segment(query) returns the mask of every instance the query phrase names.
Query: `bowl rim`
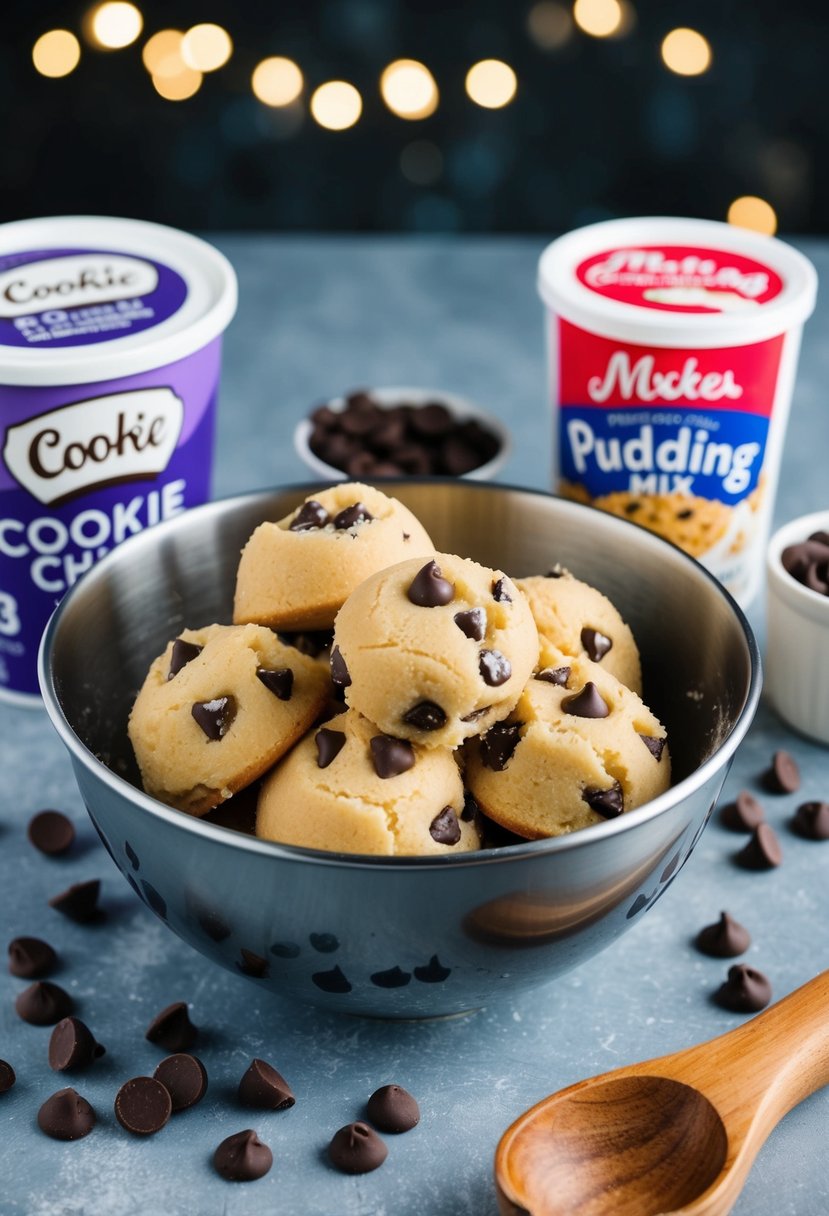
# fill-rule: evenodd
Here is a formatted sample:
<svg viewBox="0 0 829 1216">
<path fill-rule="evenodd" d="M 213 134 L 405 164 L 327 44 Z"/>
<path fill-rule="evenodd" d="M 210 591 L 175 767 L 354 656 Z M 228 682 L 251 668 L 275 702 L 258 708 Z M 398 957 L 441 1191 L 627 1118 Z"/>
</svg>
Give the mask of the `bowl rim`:
<svg viewBox="0 0 829 1216">
<path fill-rule="evenodd" d="M 697 769 L 651 801 L 616 818 L 563 835 L 453 855 L 378 856 L 309 849 L 266 840 L 192 816 L 159 802 L 110 769 L 81 741 L 64 714 L 53 677 L 51 658 L 56 635 L 78 588 L 91 578 L 104 578 L 109 566 L 124 560 L 124 552 L 158 540 L 177 527 L 181 520 L 221 514 L 229 507 L 291 491 L 304 496 L 324 488 L 320 482 L 288 483 L 215 499 L 135 535 L 110 552 L 71 588 L 56 607 L 42 635 L 38 655 L 38 675 L 44 706 L 53 725 L 75 763 L 79 763 L 113 793 L 186 834 L 190 833 L 258 855 L 276 857 L 297 863 L 322 864 L 341 868 L 397 871 L 482 866 L 586 847 L 601 839 L 609 840 L 659 816 L 706 784 L 710 777 L 729 762 L 750 727 L 759 703 L 762 683 L 762 666 L 757 640 L 742 608 L 714 575 L 677 545 L 635 523 L 537 488 L 430 477 L 376 480 L 381 488 L 454 483 L 476 491 L 510 491 L 554 501 L 567 513 L 601 515 L 611 528 L 635 528 L 639 542 L 678 554 L 725 599 L 741 629 L 749 657 L 749 677 L 744 702 L 728 734 Z"/>
<path fill-rule="evenodd" d="M 448 390 L 396 385 L 374 387 L 364 390 L 384 410 L 403 403 L 421 406 L 431 402 L 443 404 L 460 420 L 474 418 L 486 424 L 499 440 L 499 449 L 489 460 L 459 477 L 463 481 L 485 481 L 494 477 L 504 466 L 512 453 L 512 440 L 508 428 L 500 418 L 471 399 Z M 312 451 L 309 442 L 313 424 L 309 415 L 298 420 L 293 432 L 293 441 L 295 452 L 309 469 L 317 475 L 335 481 L 349 480 L 347 472 L 326 463 Z M 341 394 L 319 403 L 338 413 L 343 411 L 349 394 Z M 425 478 L 406 477 L 406 482 Z"/>
</svg>

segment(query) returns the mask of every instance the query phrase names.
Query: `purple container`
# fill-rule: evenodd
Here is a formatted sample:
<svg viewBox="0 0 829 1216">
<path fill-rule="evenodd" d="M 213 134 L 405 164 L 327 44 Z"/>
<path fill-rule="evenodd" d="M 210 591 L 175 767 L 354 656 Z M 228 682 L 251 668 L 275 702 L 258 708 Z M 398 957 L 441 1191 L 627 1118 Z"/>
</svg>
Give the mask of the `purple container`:
<svg viewBox="0 0 829 1216">
<path fill-rule="evenodd" d="M 222 333 L 235 313 L 237 293 L 234 269 L 216 249 L 190 235 L 156 224 L 104 217 L 57 217 L 17 222 L 0 226 L 0 423 L 2 427 L 2 464 L 0 468 L 0 699 L 38 705 L 36 654 L 44 625 L 65 591 L 104 554 L 133 534 L 209 499 Z"/>
</svg>

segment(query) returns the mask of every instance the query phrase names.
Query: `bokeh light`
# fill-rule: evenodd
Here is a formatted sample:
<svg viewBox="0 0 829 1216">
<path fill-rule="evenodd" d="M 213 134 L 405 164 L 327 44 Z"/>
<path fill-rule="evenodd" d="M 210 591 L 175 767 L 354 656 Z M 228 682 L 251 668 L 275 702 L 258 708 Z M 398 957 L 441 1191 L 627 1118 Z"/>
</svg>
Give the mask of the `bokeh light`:
<svg viewBox="0 0 829 1216">
<path fill-rule="evenodd" d="M 193 96 L 200 88 L 203 77 L 201 72 L 184 66 L 177 74 L 165 75 L 153 75 L 152 80 L 154 87 L 161 97 L 170 101 L 183 101 Z"/>
<path fill-rule="evenodd" d="M 529 11 L 527 17 L 527 29 L 531 38 L 543 50 L 557 50 L 568 42 L 573 33 L 573 21 L 570 11 L 561 3 L 556 0 L 539 0 Z"/>
<path fill-rule="evenodd" d="M 439 101 L 439 93 L 435 80 L 428 68 L 417 60 L 401 59 L 388 65 L 381 75 L 380 92 L 386 105 L 396 116 L 409 120 L 425 119 L 435 112 Z"/>
<path fill-rule="evenodd" d="M 496 109 L 507 105 L 514 98 L 517 88 L 517 78 L 512 68 L 501 60 L 487 59 L 474 64 L 468 71 L 465 82 L 466 92 L 472 101 L 485 108 Z"/>
<path fill-rule="evenodd" d="M 617 0 L 576 0 L 573 9 L 573 16 L 576 23 L 585 33 L 598 38 L 608 37 L 616 33 L 622 24 L 624 15 L 621 3 Z"/>
<path fill-rule="evenodd" d="M 165 29 L 153 35 L 142 48 L 142 60 L 147 71 L 155 78 L 169 78 L 180 74 L 186 66 L 182 57 L 181 50 L 184 35 L 181 30 Z"/>
<path fill-rule="evenodd" d="M 227 31 L 221 26 L 210 23 L 202 23 L 194 26 L 187 31 L 182 40 L 181 47 L 181 55 L 187 67 L 204 73 L 215 71 L 228 62 L 233 50 L 233 43 Z"/>
<path fill-rule="evenodd" d="M 261 61 L 252 72 L 251 84 L 254 94 L 259 101 L 271 107 L 280 107 L 289 105 L 298 98 L 304 86 L 303 74 L 297 64 L 290 59 L 278 56 L 272 56 Z"/>
<path fill-rule="evenodd" d="M 730 224 L 768 235 L 774 235 L 777 230 L 778 224 L 777 216 L 772 206 L 766 201 L 756 196 L 741 196 L 733 201 L 728 210 L 727 219 Z"/>
<path fill-rule="evenodd" d="M 404 177 L 413 184 L 421 186 L 432 185 L 440 179 L 444 165 L 443 156 L 438 146 L 430 140 L 415 140 L 405 146 L 400 154 L 400 169 Z"/>
<path fill-rule="evenodd" d="M 311 113 L 316 122 L 326 129 L 340 131 L 351 127 L 358 121 L 362 112 L 362 98 L 357 89 L 349 83 L 341 80 L 333 80 L 320 85 L 312 95 L 310 102 Z"/>
<path fill-rule="evenodd" d="M 123 0 L 107 0 L 92 11 L 89 18 L 88 30 L 91 36 L 91 40 L 101 48 L 109 50 L 121 49 L 130 45 L 139 37 L 143 27 L 143 16 L 136 6 Z"/>
<path fill-rule="evenodd" d="M 55 29 L 45 33 L 37 39 L 32 50 L 33 63 L 38 73 L 49 78 L 59 78 L 70 74 L 78 64 L 81 52 L 80 44 L 76 36 L 66 29 Z"/>
<path fill-rule="evenodd" d="M 678 28 L 669 32 L 663 40 L 661 47 L 661 56 L 666 67 L 677 74 L 687 76 L 701 75 L 710 67 L 712 56 L 711 48 L 704 36 L 697 31 L 689 28 Z"/>
</svg>

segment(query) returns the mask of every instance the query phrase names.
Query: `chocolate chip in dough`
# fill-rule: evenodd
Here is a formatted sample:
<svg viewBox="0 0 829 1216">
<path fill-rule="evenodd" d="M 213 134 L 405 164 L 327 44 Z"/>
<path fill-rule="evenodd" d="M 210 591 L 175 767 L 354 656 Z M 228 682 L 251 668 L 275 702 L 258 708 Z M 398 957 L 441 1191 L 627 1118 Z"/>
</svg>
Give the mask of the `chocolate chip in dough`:
<svg viewBox="0 0 829 1216">
<path fill-rule="evenodd" d="M 161 1081 L 147 1076 L 139 1076 L 126 1081 L 117 1092 L 114 1104 L 114 1113 L 120 1125 L 130 1133 L 143 1136 L 155 1134 L 166 1125 L 172 1112 L 172 1101 L 170 1093 Z"/>
<path fill-rule="evenodd" d="M 329 1158 L 337 1170 L 350 1174 L 360 1174 L 369 1172 L 379 1167 L 386 1159 L 388 1150 L 382 1140 L 373 1129 L 363 1122 L 354 1122 L 338 1130 L 330 1142 L 328 1149 Z"/>
<path fill-rule="evenodd" d="M 403 722 L 420 730 L 429 732 L 440 729 L 446 724 L 446 714 L 442 707 L 436 703 L 425 699 L 411 707 L 403 716 Z"/>
<path fill-rule="evenodd" d="M 357 502 L 341 510 L 334 518 L 333 523 L 336 530 L 347 530 L 360 523 L 373 521 L 373 517 L 363 503 Z"/>
<path fill-rule="evenodd" d="M 65 853 L 71 846 L 75 838 L 75 829 L 70 819 L 61 812 L 54 810 L 44 810 L 34 815 L 29 822 L 27 832 L 30 843 L 41 852 L 49 856 L 56 856 Z"/>
<path fill-rule="evenodd" d="M 764 870 L 774 868 L 780 865 L 782 861 L 782 850 L 775 832 L 771 826 L 765 823 L 761 823 L 754 830 L 750 839 L 743 849 L 734 858 L 741 867 L 752 870 Z"/>
<path fill-rule="evenodd" d="M 201 1100 L 206 1092 L 208 1084 L 207 1072 L 202 1062 L 195 1056 L 185 1053 L 177 1053 L 167 1057 L 161 1061 L 154 1071 L 153 1078 L 161 1083 L 170 1094 L 172 1113 L 176 1113 L 194 1106 Z"/>
<path fill-rule="evenodd" d="M 203 647 L 180 638 L 176 638 L 172 645 L 169 667 L 167 677 L 168 681 L 174 678 L 179 672 L 202 652 Z"/>
<path fill-rule="evenodd" d="M 612 639 L 594 628 L 586 627 L 581 630 L 581 643 L 589 658 L 594 662 L 600 662 L 613 646 Z"/>
<path fill-rule="evenodd" d="M 512 598 L 507 588 L 507 581 L 503 576 L 494 581 L 491 588 L 493 599 L 497 602 L 512 603 Z"/>
<path fill-rule="evenodd" d="M 415 762 L 415 754 L 411 744 L 403 740 L 385 734 L 372 737 L 370 741 L 370 748 L 374 770 L 380 779 L 390 779 L 402 774 L 412 768 Z"/>
<path fill-rule="evenodd" d="M 512 669 L 510 661 L 498 649 L 482 649 L 479 656 L 479 670 L 484 683 L 491 687 L 499 687 L 511 679 Z"/>
<path fill-rule="evenodd" d="M 431 822 L 429 830 L 431 837 L 438 843 L 451 846 L 457 844 L 461 838 L 461 831 L 457 815 L 452 806 L 445 806 Z"/>
<path fill-rule="evenodd" d="M 593 682 L 589 680 L 580 691 L 570 696 L 563 698 L 561 702 L 561 708 L 566 713 L 572 715 L 590 719 L 600 719 L 609 716 L 610 708 Z"/>
<path fill-rule="evenodd" d="M 618 782 L 608 789 L 601 789 L 589 787 L 584 789 L 582 797 L 592 810 L 604 818 L 609 819 L 617 817 L 624 812 L 624 800 L 622 788 Z"/>
<path fill-rule="evenodd" d="M 327 768 L 341 751 L 346 741 L 346 733 L 326 728 L 321 728 L 314 737 L 317 749 L 317 764 L 319 768 Z"/>
<path fill-rule="evenodd" d="M 713 957 L 724 958 L 736 957 L 747 950 L 751 942 L 750 934 L 742 925 L 731 917 L 727 912 L 723 911 L 719 921 L 704 927 L 698 934 L 695 940 L 696 947 L 705 954 Z"/>
<path fill-rule="evenodd" d="M 409 601 L 416 606 L 431 608 L 448 604 L 454 599 L 455 591 L 454 585 L 444 578 L 440 569 L 435 561 L 430 561 L 420 569 L 410 584 L 407 594 Z"/>
<path fill-rule="evenodd" d="M 105 1048 L 97 1042 L 85 1023 L 74 1017 L 65 1017 L 53 1028 L 48 1048 L 48 1058 L 50 1067 L 56 1071 L 85 1068 L 105 1053 Z"/>
<path fill-rule="evenodd" d="M 717 1004 L 733 1012 L 757 1012 L 766 1007 L 771 1000 L 772 992 L 769 980 L 759 971 L 745 964 L 737 964 L 729 968 L 727 979 L 717 991 L 714 997 Z"/>
<path fill-rule="evenodd" d="M 572 671 L 568 665 L 555 668 L 551 667 L 547 667 L 540 669 L 533 677 L 537 680 L 559 686 L 565 687 Z"/>
<path fill-rule="evenodd" d="M 263 685 L 279 699 L 283 701 L 289 701 L 292 694 L 294 674 L 291 668 L 266 669 L 259 667 L 256 673 L 258 678 Z"/>
<path fill-rule="evenodd" d="M 792 820 L 792 828 L 803 838 L 816 841 L 823 840 L 829 840 L 829 803 L 818 801 L 810 801 L 802 804 L 798 807 Z"/>
<path fill-rule="evenodd" d="M 238 1089 L 238 1099 L 245 1106 L 259 1109 L 278 1110 L 285 1110 L 295 1105 L 295 1097 L 289 1085 L 278 1071 L 265 1061 L 258 1058 L 254 1058 L 240 1081 Z"/>
<path fill-rule="evenodd" d="M 391 1084 L 377 1089 L 369 1098 L 366 1109 L 368 1117 L 375 1126 L 384 1132 L 398 1134 L 403 1133 L 415 1127 L 421 1118 L 418 1104 L 414 1097 L 400 1086 Z"/>
<path fill-rule="evenodd" d="M 199 1031 L 191 1022 L 186 1002 L 174 1002 L 158 1013 L 151 1022 L 145 1034 L 145 1038 L 170 1052 L 186 1052 L 195 1042 Z"/>
<path fill-rule="evenodd" d="M 209 741 L 219 741 L 226 735 L 236 715 L 237 709 L 235 697 L 228 695 L 224 695 L 202 702 L 195 702 L 191 708 L 192 716 Z"/>
<path fill-rule="evenodd" d="M 471 609 L 459 612 L 454 615 L 454 621 L 463 634 L 472 640 L 481 641 L 485 636 L 487 620 L 485 610 L 481 607 L 476 607 Z"/>
<path fill-rule="evenodd" d="M 71 1014 L 74 1006 L 71 996 L 61 987 L 49 981 L 36 981 L 17 995 L 15 1002 L 15 1009 L 20 1018 L 30 1024 L 40 1026 L 53 1025 Z"/>
<path fill-rule="evenodd" d="M 350 686 L 352 681 L 345 662 L 338 646 L 334 646 L 331 651 L 330 658 L 330 666 L 332 682 L 337 688 L 345 688 Z"/>
<path fill-rule="evenodd" d="M 49 1097 L 40 1107 L 37 1117 L 38 1126 L 44 1133 L 54 1139 L 65 1141 L 77 1140 L 89 1134 L 95 1126 L 96 1120 L 95 1111 L 88 1101 L 71 1088 L 64 1088 Z"/>
<path fill-rule="evenodd" d="M 785 750 L 780 749 L 773 754 L 771 766 L 764 775 L 763 780 L 765 786 L 771 793 L 794 793 L 800 788 L 800 775 L 798 766 L 793 756 Z"/>
<path fill-rule="evenodd" d="M 499 723 L 492 727 L 481 739 L 480 743 L 482 763 L 492 771 L 504 771 L 520 740 L 520 733 L 523 723 L 516 722 L 507 724 Z"/>
<path fill-rule="evenodd" d="M 640 738 L 656 761 L 660 763 L 666 741 L 664 738 L 639 734 Z"/>
<path fill-rule="evenodd" d="M 52 947 L 46 942 L 34 937 L 19 937 L 12 940 L 8 945 L 9 963 L 9 973 L 19 978 L 31 979 L 42 978 L 51 973 L 58 965 L 58 956 Z"/>
<path fill-rule="evenodd" d="M 733 803 L 728 804 L 722 809 L 721 818 L 723 825 L 733 831 L 748 832 L 752 831 L 760 824 L 764 822 L 764 810 L 762 804 L 748 790 L 741 790 Z"/>
<path fill-rule="evenodd" d="M 310 499 L 302 505 L 289 526 L 289 531 L 303 531 L 317 530 L 326 526 L 330 521 L 330 516 L 326 508 L 316 500 Z"/>
</svg>

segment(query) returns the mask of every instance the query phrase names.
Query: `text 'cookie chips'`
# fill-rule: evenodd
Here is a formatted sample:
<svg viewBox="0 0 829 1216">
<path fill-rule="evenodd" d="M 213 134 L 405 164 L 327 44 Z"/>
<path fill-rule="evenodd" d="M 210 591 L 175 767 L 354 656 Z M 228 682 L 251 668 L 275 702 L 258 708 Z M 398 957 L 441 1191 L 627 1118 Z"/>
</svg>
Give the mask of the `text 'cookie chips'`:
<svg viewBox="0 0 829 1216">
<path fill-rule="evenodd" d="M 756 593 L 793 384 L 802 325 L 814 307 L 817 275 L 806 258 L 780 241 L 714 222 L 663 218 L 603 222 L 571 233 L 547 246 L 539 264 L 539 290 L 549 312 L 550 389 L 554 412 L 554 488 L 565 495 L 651 528 L 701 560 L 743 604 Z"/>
</svg>

